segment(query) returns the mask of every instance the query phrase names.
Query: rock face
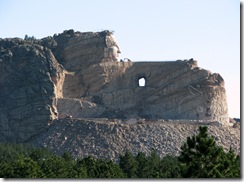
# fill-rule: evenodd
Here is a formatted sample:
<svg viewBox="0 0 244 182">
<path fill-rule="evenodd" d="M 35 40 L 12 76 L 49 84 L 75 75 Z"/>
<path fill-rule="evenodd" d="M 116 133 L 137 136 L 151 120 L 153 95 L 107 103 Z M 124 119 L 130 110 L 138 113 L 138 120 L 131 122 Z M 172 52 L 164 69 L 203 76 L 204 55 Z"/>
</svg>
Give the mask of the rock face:
<svg viewBox="0 0 244 182">
<path fill-rule="evenodd" d="M 34 44 L 30 44 L 20 39 L 6 39 L 0 41 L 1 52 L 0 53 L 0 110 L 0 141 L 21 142 L 25 142 L 40 133 L 44 132 L 53 119 L 57 118 L 57 111 L 56 106 L 57 98 L 61 89 L 62 81 L 64 77 L 63 68 L 58 63 L 50 50 L 41 46 Z"/>
<path fill-rule="evenodd" d="M 64 96 L 68 97 L 65 109 L 62 108 L 65 103 L 64 98 L 58 106 L 60 112 L 67 112 L 76 118 L 79 112 L 73 113 L 72 108 L 80 107 L 80 112 L 85 112 L 91 108 L 79 106 L 83 103 L 83 100 L 93 102 L 93 112 L 88 111 L 87 113 L 91 113 L 89 117 L 94 117 L 123 118 L 149 118 L 153 119 L 157 118 L 172 119 L 198 119 L 215 120 L 223 122 L 228 122 L 228 113 L 223 80 L 219 74 L 213 74 L 206 70 L 202 70 L 198 68 L 195 61 L 184 61 L 180 62 L 133 62 L 108 62 L 94 65 L 76 75 L 72 75 L 68 83 L 76 88 L 74 92 L 70 89 L 65 91 Z M 146 82 L 145 87 L 141 87 L 137 84 L 140 78 L 144 78 Z M 79 104 L 76 99 L 81 99 Z M 71 98 L 74 98 L 73 103 Z M 94 77 L 94 72 L 96 76 Z"/>
<path fill-rule="evenodd" d="M 153 119 L 157 118 L 172 119 L 200 119 L 220 121 L 226 123 L 229 121 L 224 84 L 222 77 L 218 74 L 212 74 L 210 71 L 199 68 L 196 61 L 192 59 L 190 60 L 166 62 L 118 62 L 116 58 L 120 50 L 111 32 L 89 33 L 83 33 L 67 31 L 62 34 L 52 37 L 45 38 L 41 40 L 41 44 L 51 49 L 57 59 L 64 67 L 68 72 L 65 77 L 63 88 L 63 98 L 58 100 L 58 109 L 60 116 L 66 114 L 71 115 L 76 118 L 85 117 L 92 118 L 96 117 L 121 118 L 149 118 Z M 146 82 L 144 87 L 139 87 L 139 79 L 144 78 Z"/>
<path fill-rule="evenodd" d="M 164 135 L 165 126 L 158 125 L 162 130 L 158 131 L 156 126 L 150 125 L 150 121 L 163 119 L 172 121 L 179 120 L 185 124 L 189 121 L 187 129 L 180 129 L 181 124 L 176 122 L 170 125 L 179 128 L 175 143 L 181 137 L 186 138 L 188 133 L 179 134 L 181 130 L 195 130 L 198 125 L 192 124 L 189 120 L 199 120 L 202 124 L 213 123 L 218 123 L 218 125 L 211 125 L 212 130 L 220 130 L 223 134 L 219 136 L 224 138 L 223 126 L 232 129 L 229 120 L 224 81 L 220 75 L 198 67 L 196 60 L 180 60 L 168 62 L 133 62 L 128 59 L 118 61 L 119 47 L 111 31 L 94 32 L 87 32 L 83 33 L 70 30 L 60 34 L 38 40 L 32 39 L 23 40 L 18 38 L 8 39 L 0 39 L 0 141 L 19 142 L 33 142 L 38 145 L 46 145 L 52 148 L 58 147 L 54 142 L 60 145 L 62 138 L 56 137 L 58 130 L 63 131 L 67 127 L 75 131 L 70 138 L 80 137 L 74 140 L 78 143 L 84 137 L 90 137 L 85 135 L 86 122 L 77 118 L 99 118 L 122 119 L 127 124 L 124 132 L 129 134 L 133 130 L 139 130 L 131 136 L 130 141 L 137 136 L 138 144 L 133 144 L 132 150 L 137 147 L 150 148 L 151 144 L 145 147 L 142 141 L 143 138 L 139 131 L 146 133 L 148 140 L 159 135 Z M 116 128 L 121 131 L 120 125 L 111 125 L 110 120 L 102 120 L 101 123 L 94 122 L 94 137 L 101 137 L 100 132 L 111 132 Z M 108 144 L 104 143 L 103 149 L 95 149 L 100 152 L 121 142 L 118 138 L 128 138 L 127 134 L 113 135 L 117 139 L 113 140 Z M 138 119 L 145 119 L 148 123 L 132 126 Z M 84 154 L 86 144 L 81 144 L 77 154 Z M 145 85 L 140 87 L 139 82 L 142 77 L 145 81 Z M 130 148 L 130 142 L 125 143 L 125 148 Z M 69 134 L 65 132 L 59 135 L 64 136 Z M 78 134 L 78 128 L 83 134 Z M 172 147 L 172 152 L 178 151 Z M 95 122 L 99 119 L 91 119 Z M 159 147 L 163 148 L 163 142 Z M 232 135 L 228 135 L 231 140 Z M 165 139 L 161 137 L 160 141 Z M 239 149 L 235 147 L 236 152 Z"/>
</svg>

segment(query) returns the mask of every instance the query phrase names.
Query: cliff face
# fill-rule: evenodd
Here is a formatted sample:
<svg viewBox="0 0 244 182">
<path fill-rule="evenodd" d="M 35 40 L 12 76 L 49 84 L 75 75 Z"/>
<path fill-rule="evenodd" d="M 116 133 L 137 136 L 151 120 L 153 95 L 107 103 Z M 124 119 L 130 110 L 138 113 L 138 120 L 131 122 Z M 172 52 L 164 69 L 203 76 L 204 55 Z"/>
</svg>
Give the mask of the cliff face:
<svg viewBox="0 0 244 182">
<path fill-rule="evenodd" d="M 57 103 L 59 98 L 73 98 L 81 93 L 80 89 L 76 86 L 82 86 L 82 71 L 102 62 L 117 61 L 117 55 L 119 48 L 114 40 L 113 35 L 107 31 L 96 33 L 89 32 L 85 33 L 75 32 L 71 30 L 61 34 L 39 40 L 31 39 L 24 40 L 19 38 L 7 39 L 0 39 L 0 69 L 1 73 L 0 78 L 0 127 L 0 141 L 25 142 L 31 140 L 46 131 L 51 122 L 58 117 Z M 88 100 L 88 105 L 91 104 Z"/>
<path fill-rule="evenodd" d="M 145 119 L 149 122 L 153 120 L 163 119 L 174 120 L 200 120 L 204 123 L 213 122 L 220 122 L 223 126 L 230 127 L 224 82 L 220 75 L 197 67 L 197 61 L 192 59 L 188 60 L 167 62 L 141 62 L 121 61 L 117 60 L 120 49 L 112 33 L 108 31 L 94 33 L 90 32 L 83 33 L 70 30 L 57 35 L 39 40 L 7 39 L 0 39 L 0 127 L 0 141 L 24 142 L 35 141 L 38 145 L 43 144 L 48 140 L 48 147 L 56 140 L 54 136 L 57 131 L 52 127 L 67 127 L 62 119 L 73 118 L 71 127 L 79 127 L 81 122 L 78 118 L 115 118 L 122 119 L 129 124 L 133 124 L 131 118 L 138 119 Z M 145 79 L 145 86 L 138 86 L 141 78 Z M 157 131 L 155 127 L 149 127 L 151 132 Z M 147 133 L 147 127 L 142 130 Z M 147 134 L 148 138 L 153 137 Z M 105 129 L 106 124 L 103 120 Z M 55 124 L 51 123 L 55 120 Z"/>
<path fill-rule="evenodd" d="M 60 92 L 60 86 L 64 75 L 62 67 L 58 63 L 50 50 L 38 45 L 28 43 L 20 39 L 7 39 L 3 40 L 0 40 L 0 73 L 0 132 L 0 141 L 24 142 L 45 131 L 53 119 L 57 118 L 56 99 Z"/>
</svg>

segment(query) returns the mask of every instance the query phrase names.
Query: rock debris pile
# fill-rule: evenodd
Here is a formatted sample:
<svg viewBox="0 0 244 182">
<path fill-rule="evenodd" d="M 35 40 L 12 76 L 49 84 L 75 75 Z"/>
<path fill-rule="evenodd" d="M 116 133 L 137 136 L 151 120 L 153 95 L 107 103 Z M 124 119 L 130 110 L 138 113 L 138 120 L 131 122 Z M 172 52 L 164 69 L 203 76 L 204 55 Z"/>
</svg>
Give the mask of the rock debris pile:
<svg viewBox="0 0 244 182">
<path fill-rule="evenodd" d="M 50 148 L 58 154 L 62 154 L 66 151 L 69 151 L 75 157 L 92 155 L 97 158 L 111 159 L 116 161 L 121 153 L 122 154 L 127 150 L 128 150 L 135 154 L 142 152 L 149 154 L 154 148 L 162 158 L 167 155 L 178 155 L 180 151 L 180 148 L 186 140 L 187 137 L 198 133 L 199 124 L 170 124 L 166 122 L 159 122 L 153 123 L 141 122 L 134 124 L 125 124 L 112 120 L 106 120 L 106 121 L 98 119 L 80 119 L 76 120 L 72 119 L 64 119 L 62 120 L 56 120 L 45 134 L 33 142 L 38 146 L 46 146 Z M 227 152 L 231 146 L 237 154 L 240 152 L 240 129 L 227 126 L 223 126 L 221 127 L 209 124 L 208 126 L 209 134 L 214 136 L 218 145 L 222 146 Z"/>
</svg>

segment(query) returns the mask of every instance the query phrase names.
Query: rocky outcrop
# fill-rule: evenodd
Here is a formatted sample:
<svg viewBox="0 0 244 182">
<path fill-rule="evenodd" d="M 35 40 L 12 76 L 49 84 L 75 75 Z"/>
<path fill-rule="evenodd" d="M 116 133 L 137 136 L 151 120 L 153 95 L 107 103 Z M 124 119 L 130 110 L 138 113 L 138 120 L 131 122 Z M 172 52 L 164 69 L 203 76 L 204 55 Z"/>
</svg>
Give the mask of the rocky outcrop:
<svg viewBox="0 0 244 182">
<path fill-rule="evenodd" d="M 211 133 L 215 136 L 219 143 L 226 148 L 233 146 L 238 153 L 239 149 L 239 125 L 229 121 L 224 81 L 220 75 L 198 67 L 197 61 L 192 59 L 166 62 L 134 62 L 129 59 L 118 61 L 119 47 L 112 32 L 107 31 L 99 32 L 76 32 L 69 30 L 60 34 L 38 40 L 30 38 L 25 40 L 17 38 L 0 40 L 0 141 L 9 142 L 31 142 L 38 146 L 46 146 L 59 153 L 69 149 L 74 156 L 93 154 L 98 157 L 102 156 L 115 159 L 119 154 L 125 150 L 148 152 L 152 148 L 158 149 L 162 155 L 171 154 L 178 154 L 180 146 L 186 137 L 196 132 L 199 124 L 209 125 Z M 144 86 L 140 86 L 138 81 L 142 78 L 146 81 Z M 123 121 L 121 124 L 116 121 Z"/>
<path fill-rule="evenodd" d="M 64 78 L 63 68 L 59 64 L 50 50 L 39 45 L 29 43 L 20 39 L 5 39 L 0 41 L 0 73 L 0 141 L 17 142 L 25 142 L 39 134 L 45 132 L 47 127 L 57 116 L 57 112 L 56 105 L 57 99 L 61 94 L 61 83 Z"/>
<path fill-rule="evenodd" d="M 119 48 L 114 40 L 113 35 L 107 31 L 96 33 L 89 32 L 85 33 L 75 32 L 71 30 L 61 34 L 39 40 L 31 38 L 26 39 L 14 38 L 0 39 L 0 69 L 1 73 L 0 78 L 0 127 L 0 141 L 21 142 L 25 142 L 31 140 L 46 131 L 50 123 L 58 117 L 57 105 L 59 98 L 67 98 L 71 97 L 75 94 L 79 93 L 79 89 L 75 86 L 82 86 L 80 80 L 81 74 L 81 70 L 85 70 L 92 65 L 102 62 L 112 61 L 116 61 L 117 55 Z M 89 104 L 83 104 L 90 108 Z M 82 113 L 77 116 L 83 117 Z M 91 110 L 90 114 L 95 112 Z M 83 100 L 86 103 L 90 102 Z M 63 115 L 67 115 L 65 112 Z"/>
</svg>

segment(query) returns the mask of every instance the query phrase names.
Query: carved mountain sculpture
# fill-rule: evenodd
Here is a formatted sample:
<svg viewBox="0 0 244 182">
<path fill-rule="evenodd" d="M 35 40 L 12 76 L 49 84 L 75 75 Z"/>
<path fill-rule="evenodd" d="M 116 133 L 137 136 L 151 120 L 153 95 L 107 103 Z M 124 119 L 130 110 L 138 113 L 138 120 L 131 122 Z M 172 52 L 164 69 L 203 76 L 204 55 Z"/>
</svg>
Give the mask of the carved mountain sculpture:
<svg viewBox="0 0 244 182">
<path fill-rule="evenodd" d="M 150 121 L 166 120 L 171 121 L 182 121 L 186 124 L 191 121 L 203 123 L 218 123 L 224 126 L 229 126 L 228 110 L 223 79 L 220 75 L 198 67 L 196 59 L 158 62 L 133 62 L 128 59 L 118 61 L 119 47 L 112 32 L 107 31 L 99 32 L 76 32 L 69 30 L 60 34 L 38 40 L 34 39 L 24 39 L 16 38 L 0 39 L 0 140 L 11 142 L 34 142 L 41 144 L 49 137 L 42 138 L 48 134 L 53 135 L 49 131 L 58 132 L 52 128 L 65 120 L 81 122 L 81 118 L 94 118 L 93 121 L 108 117 L 109 121 L 103 120 L 103 124 L 109 123 L 113 119 L 118 119 L 128 124 L 133 124 L 132 119 L 138 121 L 143 119 L 144 124 L 150 125 Z M 139 86 L 140 79 L 144 79 L 145 85 Z"/>
</svg>

